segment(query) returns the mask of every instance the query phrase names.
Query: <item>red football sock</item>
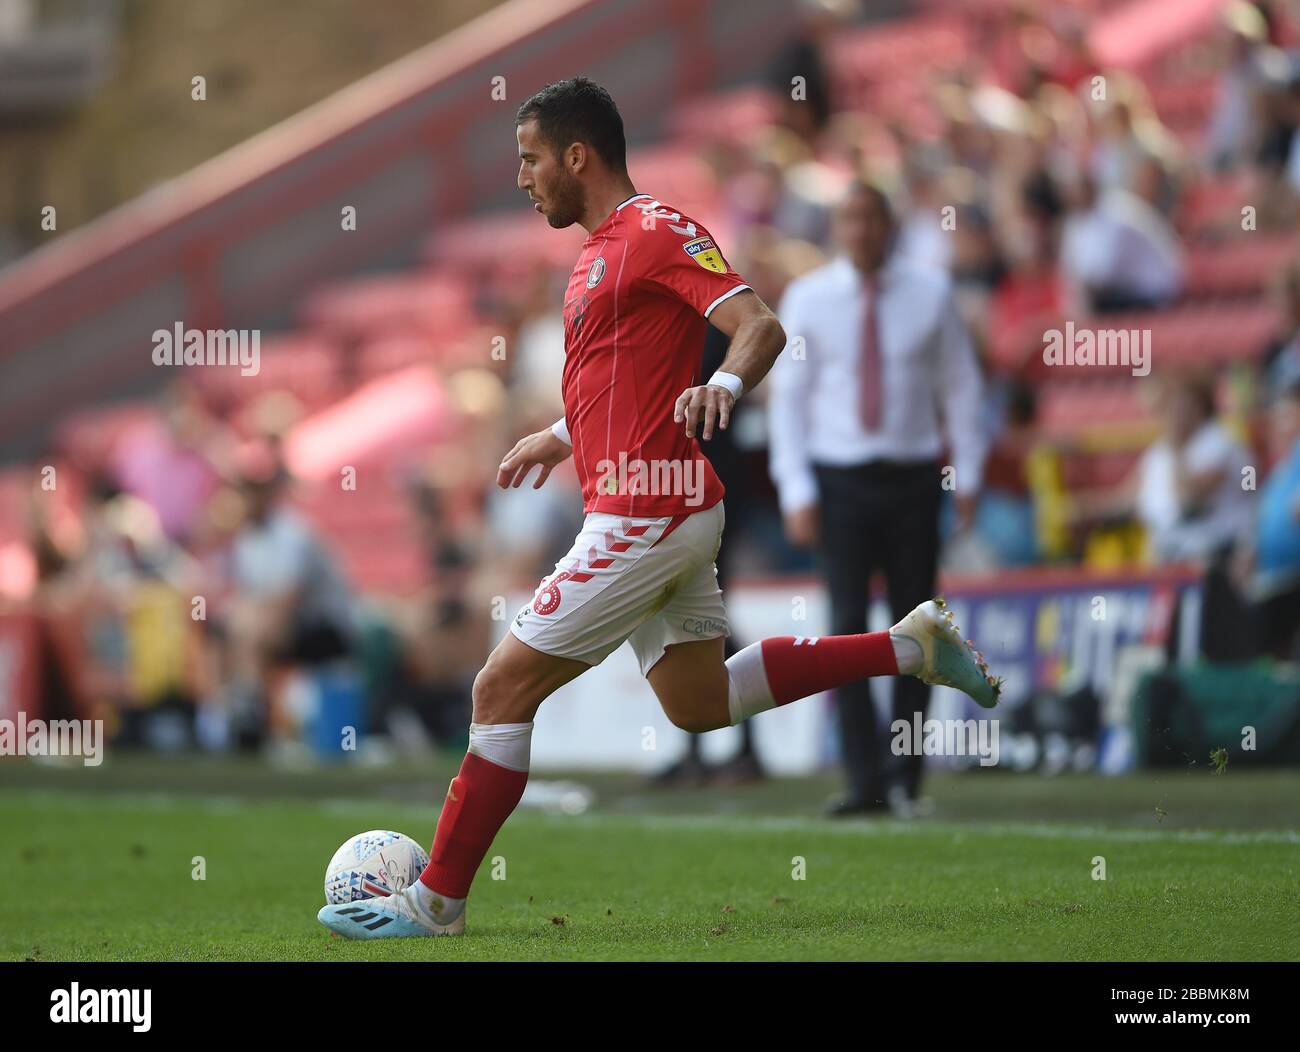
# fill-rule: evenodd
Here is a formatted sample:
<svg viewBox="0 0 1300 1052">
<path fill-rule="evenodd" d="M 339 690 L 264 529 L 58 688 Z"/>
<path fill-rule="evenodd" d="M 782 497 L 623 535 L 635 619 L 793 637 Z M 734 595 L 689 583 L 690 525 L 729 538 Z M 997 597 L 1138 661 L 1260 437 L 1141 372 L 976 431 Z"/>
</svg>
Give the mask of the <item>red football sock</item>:
<svg viewBox="0 0 1300 1052">
<path fill-rule="evenodd" d="M 451 783 L 437 826 L 428 864 L 419 879 L 437 894 L 456 899 L 466 898 L 475 873 L 497 833 L 520 801 L 528 778 L 528 772 L 513 770 L 493 763 L 473 753 L 467 753 L 457 776 Z"/>
<path fill-rule="evenodd" d="M 899 671 L 889 631 L 852 635 L 812 637 L 775 637 L 762 640 L 761 648 L 763 667 L 772 697 L 778 706 L 870 676 L 898 675 Z"/>
</svg>

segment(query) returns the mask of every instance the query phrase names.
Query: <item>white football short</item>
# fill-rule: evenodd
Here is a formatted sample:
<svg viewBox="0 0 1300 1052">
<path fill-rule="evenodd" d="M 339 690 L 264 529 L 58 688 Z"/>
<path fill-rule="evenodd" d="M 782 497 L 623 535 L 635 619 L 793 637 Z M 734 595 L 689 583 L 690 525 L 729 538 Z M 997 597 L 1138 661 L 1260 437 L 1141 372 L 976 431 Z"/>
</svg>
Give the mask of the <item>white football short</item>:
<svg viewBox="0 0 1300 1052">
<path fill-rule="evenodd" d="M 710 508 L 681 517 L 630 518 L 604 513 L 589 513 L 569 553 L 558 562 L 553 573 L 541 582 L 531 603 L 519 610 L 510 629 L 519 640 L 544 653 L 597 665 L 625 641 L 630 642 L 645 675 L 672 644 L 729 635 L 728 625 L 714 561 L 720 545 L 725 518 L 722 501 Z"/>
</svg>

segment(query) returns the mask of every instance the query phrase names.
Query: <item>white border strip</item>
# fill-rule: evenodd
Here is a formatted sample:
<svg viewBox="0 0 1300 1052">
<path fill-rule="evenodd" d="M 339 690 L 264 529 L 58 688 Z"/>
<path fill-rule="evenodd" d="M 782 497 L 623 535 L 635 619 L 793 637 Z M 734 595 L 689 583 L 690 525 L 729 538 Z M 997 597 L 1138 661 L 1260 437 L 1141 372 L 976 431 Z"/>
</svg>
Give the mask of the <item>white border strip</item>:
<svg viewBox="0 0 1300 1052">
<path fill-rule="evenodd" d="M 742 284 L 728 291 L 713 301 L 704 312 L 704 317 L 707 318 L 716 307 L 723 302 L 738 293 L 747 290 L 751 290 L 750 286 Z"/>
</svg>

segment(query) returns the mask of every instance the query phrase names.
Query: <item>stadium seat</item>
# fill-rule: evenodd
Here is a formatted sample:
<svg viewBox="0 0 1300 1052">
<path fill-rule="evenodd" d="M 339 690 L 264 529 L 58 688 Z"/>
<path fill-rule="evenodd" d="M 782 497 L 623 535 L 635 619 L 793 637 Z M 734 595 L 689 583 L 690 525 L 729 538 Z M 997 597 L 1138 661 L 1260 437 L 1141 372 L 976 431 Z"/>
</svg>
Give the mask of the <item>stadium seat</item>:
<svg viewBox="0 0 1300 1052">
<path fill-rule="evenodd" d="M 1271 281 L 1296 254 L 1297 242 L 1292 234 L 1273 235 L 1253 232 L 1243 234 L 1235 240 L 1222 244 L 1204 243 L 1195 245 L 1186 253 L 1186 286 L 1184 295 L 1188 300 L 1214 297 L 1241 296 L 1265 293 Z"/>
<path fill-rule="evenodd" d="M 1246 200 L 1250 177 L 1241 172 L 1224 175 L 1204 177 L 1189 185 L 1181 194 L 1176 217 L 1180 229 L 1189 234 L 1195 234 L 1226 224 L 1240 230 L 1241 209 Z"/>
<path fill-rule="evenodd" d="M 873 89 L 878 85 L 959 66 L 968 56 L 972 47 L 967 22 L 955 17 L 939 15 L 920 17 L 880 26 L 873 26 L 840 34 L 830 45 L 828 63 L 841 107 L 868 111 Z"/>
<path fill-rule="evenodd" d="M 1098 429 L 1113 430 L 1117 427 L 1136 430 L 1149 430 L 1157 424 L 1153 411 L 1142 390 L 1128 378 L 1089 377 L 1054 380 L 1044 383 L 1037 392 L 1037 423 L 1043 434 L 1054 439 L 1079 439 Z"/>
<path fill-rule="evenodd" d="M 303 303 L 299 316 L 303 324 L 329 337 L 340 339 L 381 336 L 396 330 L 449 334 L 472 320 L 472 290 L 467 284 L 448 273 L 417 272 L 378 275 L 325 286 Z"/>
<path fill-rule="evenodd" d="M 138 401 L 76 411 L 61 422 L 54 435 L 54 447 L 76 464 L 95 465 L 102 461 L 106 452 L 112 449 L 123 435 L 139 425 L 155 420 L 159 409 L 151 402 Z"/>
<path fill-rule="evenodd" d="M 196 372 L 195 379 L 200 387 L 230 406 L 244 406 L 271 392 L 288 391 L 310 411 L 326 405 L 341 395 L 340 357 L 337 345 L 332 341 L 312 334 L 296 331 L 263 337 L 260 341 L 258 372 L 246 376 L 239 367 L 209 367 Z"/>
<path fill-rule="evenodd" d="M 1215 95 L 1215 84 L 1212 78 L 1204 77 L 1196 80 L 1180 81 L 1155 81 L 1151 91 L 1151 100 L 1160 119 L 1169 129 L 1179 135 L 1200 133 L 1209 121 Z"/>
</svg>

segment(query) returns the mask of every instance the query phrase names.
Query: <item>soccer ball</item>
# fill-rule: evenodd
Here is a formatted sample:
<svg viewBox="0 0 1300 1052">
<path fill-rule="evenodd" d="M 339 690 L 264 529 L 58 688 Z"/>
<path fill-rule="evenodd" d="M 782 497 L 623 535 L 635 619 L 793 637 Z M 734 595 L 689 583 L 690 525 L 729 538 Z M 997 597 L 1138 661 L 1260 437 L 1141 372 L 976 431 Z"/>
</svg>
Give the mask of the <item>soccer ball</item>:
<svg viewBox="0 0 1300 1052">
<path fill-rule="evenodd" d="M 327 904 L 339 904 L 362 899 L 387 896 L 410 886 L 419 876 L 428 862 L 428 855 L 418 843 L 401 833 L 383 830 L 372 830 L 352 837 L 337 850 L 327 867 L 324 883 Z"/>
</svg>

